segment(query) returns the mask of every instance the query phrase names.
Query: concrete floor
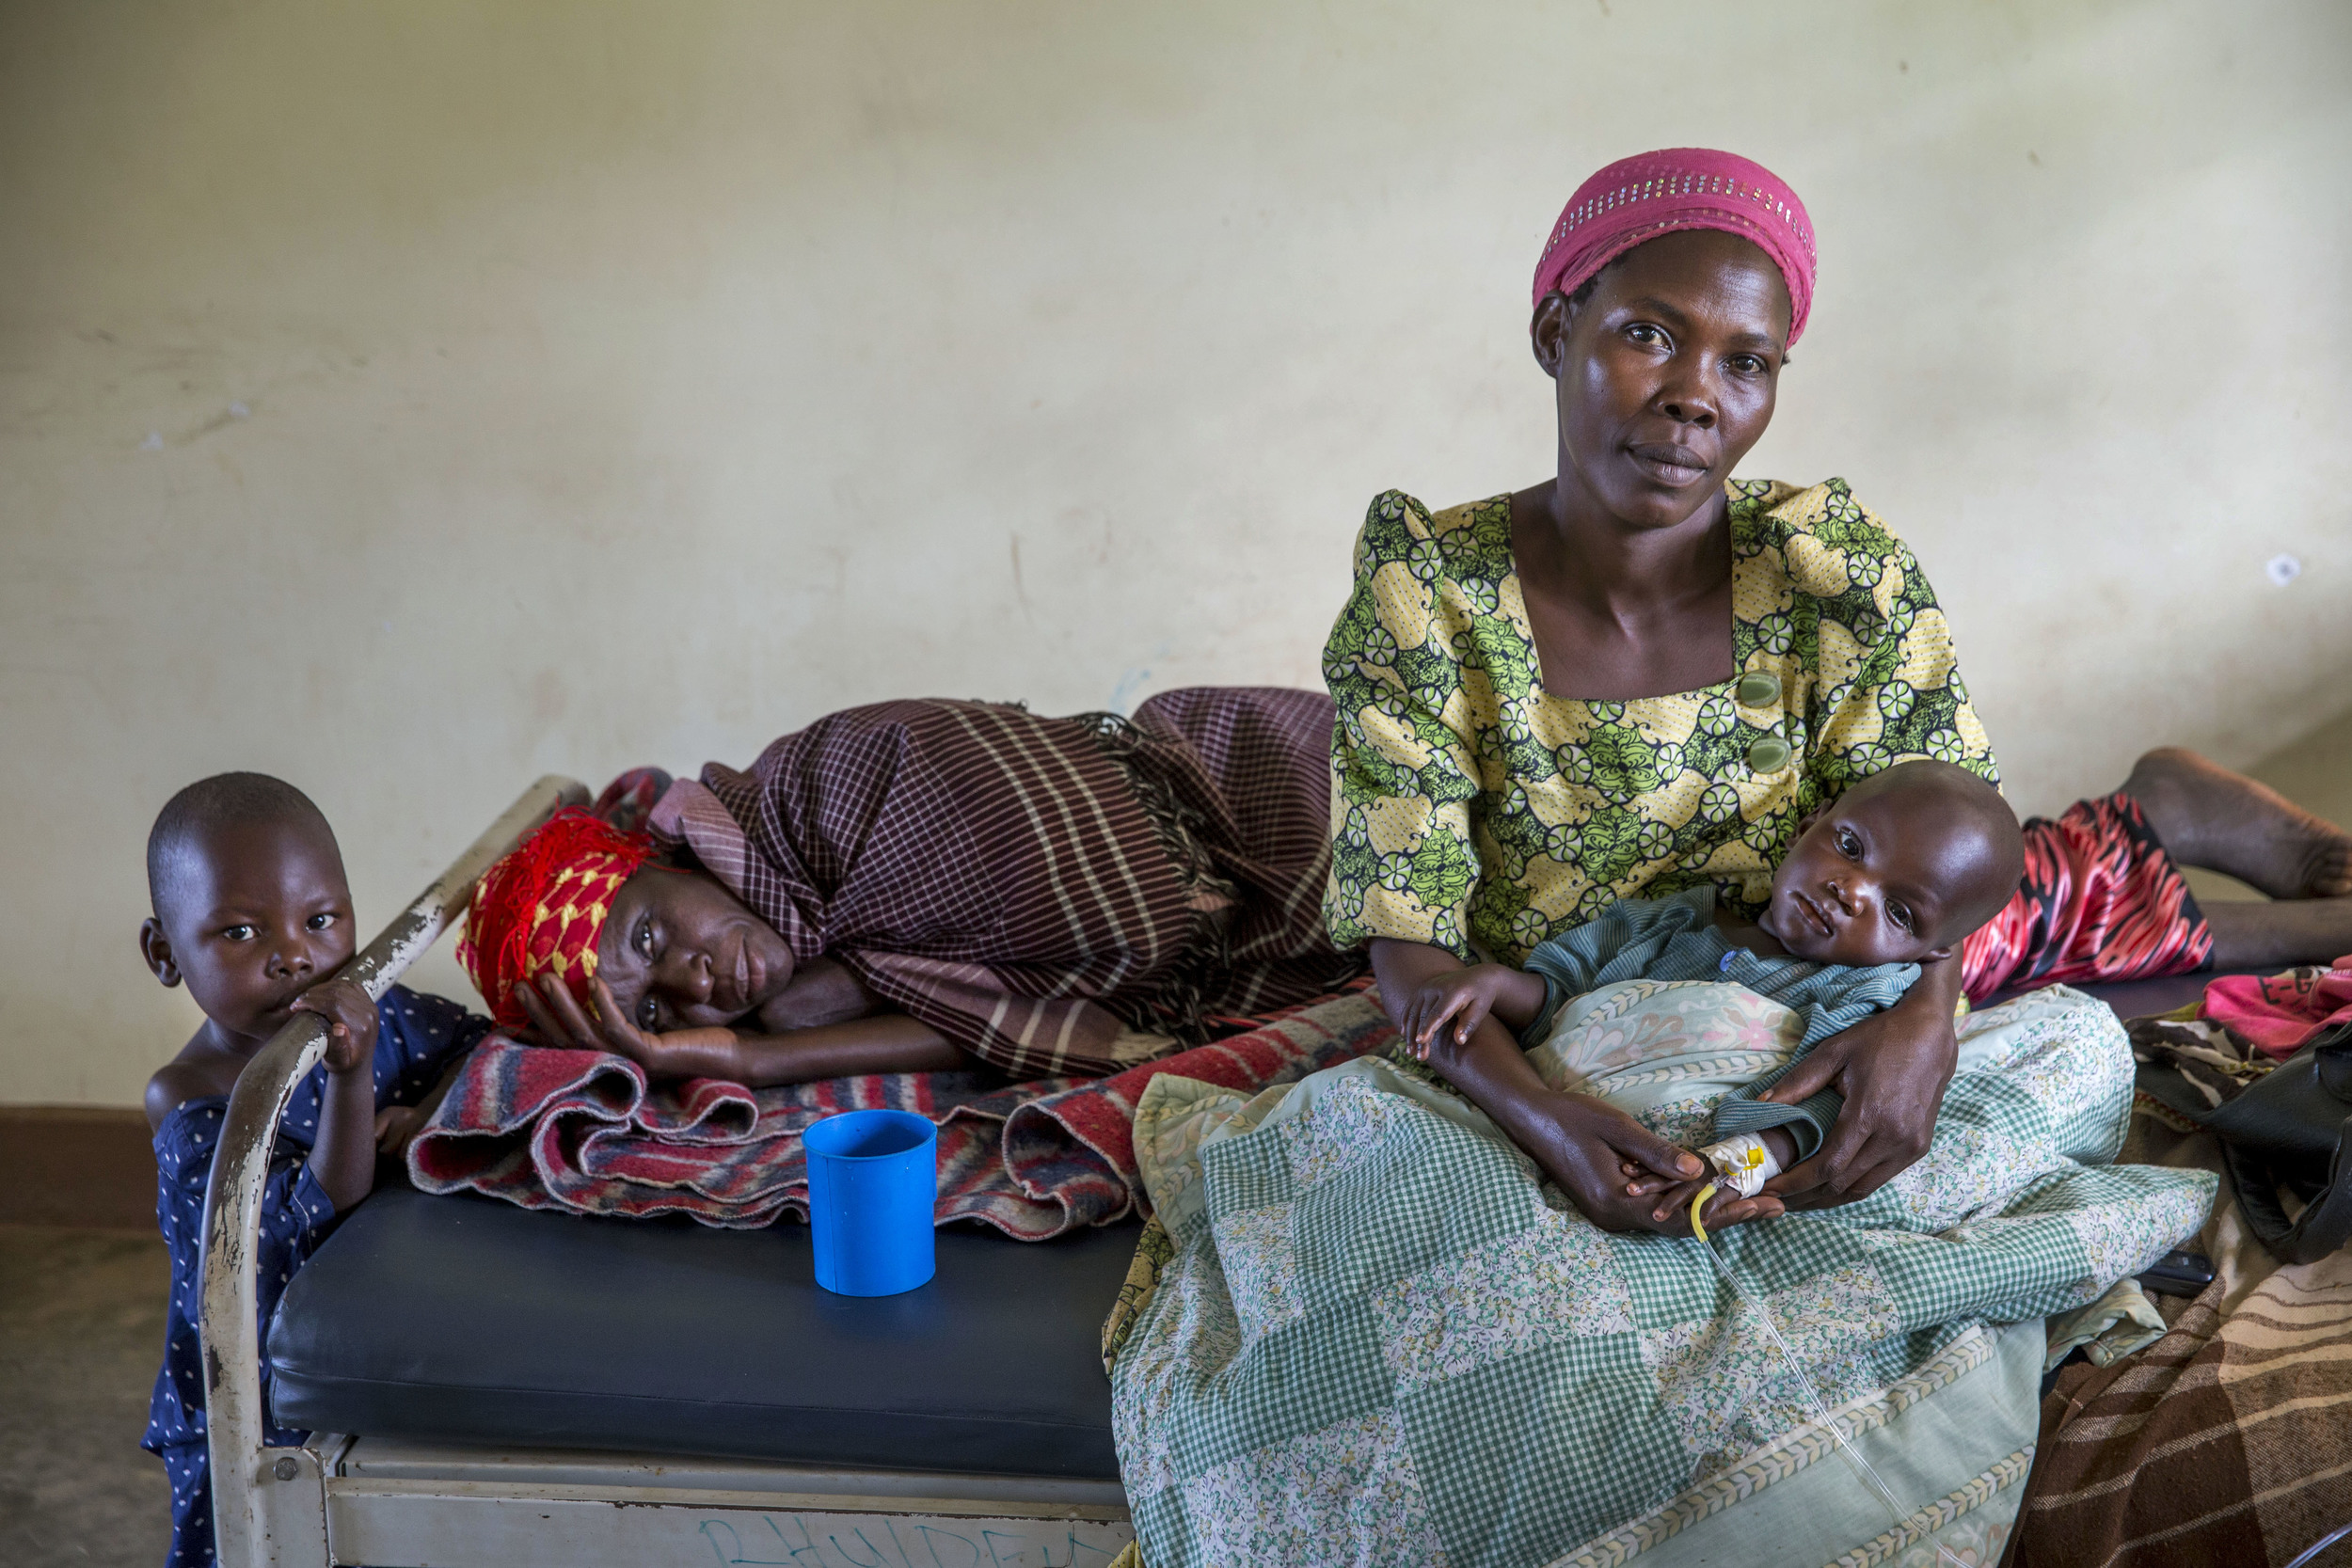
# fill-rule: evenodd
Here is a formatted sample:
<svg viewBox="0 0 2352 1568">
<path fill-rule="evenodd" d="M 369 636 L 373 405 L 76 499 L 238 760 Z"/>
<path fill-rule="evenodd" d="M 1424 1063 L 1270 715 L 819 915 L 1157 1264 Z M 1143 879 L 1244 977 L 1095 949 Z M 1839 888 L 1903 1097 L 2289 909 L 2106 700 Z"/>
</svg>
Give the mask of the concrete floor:
<svg viewBox="0 0 2352 1568">
<path fill-rule="evenodd" d="M 0 1226 L 0 1568 L 157 1568 L 166 1559 L 169 1537 L 168 1490 L 160 1462 L 137 1449 L 162 1350 L 169 1267 L 163 1243 L 152 1233 Z"/>
</svg>

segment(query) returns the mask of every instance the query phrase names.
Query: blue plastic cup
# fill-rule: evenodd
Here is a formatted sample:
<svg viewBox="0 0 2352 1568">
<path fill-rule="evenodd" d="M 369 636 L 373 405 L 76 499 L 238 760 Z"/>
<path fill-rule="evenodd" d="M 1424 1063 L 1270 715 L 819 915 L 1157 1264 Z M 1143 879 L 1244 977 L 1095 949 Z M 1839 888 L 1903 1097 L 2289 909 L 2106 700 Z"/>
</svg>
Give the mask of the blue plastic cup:
<svg viewBox="0 0 2352 1568">
<path fill-rule="evenodd" d="M 936 1185 L 936 1127 L 923 1117 L 893 1109 L 842 1113 L 812 1124 L 803 1132 L 816 1279 L 821 1288 L 849 1296 L 886 1296 L 911 1291 L 930 1281 L 935 1271 L 933 1212 Z"/>
</svg>

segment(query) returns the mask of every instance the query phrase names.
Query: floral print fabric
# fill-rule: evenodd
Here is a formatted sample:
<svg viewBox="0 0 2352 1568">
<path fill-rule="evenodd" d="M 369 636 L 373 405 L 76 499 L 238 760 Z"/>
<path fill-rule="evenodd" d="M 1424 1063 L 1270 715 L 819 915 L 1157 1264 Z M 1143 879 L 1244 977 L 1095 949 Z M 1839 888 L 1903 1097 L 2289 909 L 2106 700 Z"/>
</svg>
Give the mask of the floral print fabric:
<svg viewBox="0 0 2352 1568">
<path fill-rule="evenodd" d="M 1836 479 L 1809 488 L 1739 480 L 1727 485 L 1733 563 L 1735 678 L 1692 691 L 1622 701 L 1585 701 L 1546 689 L 1511 552 L 1509 495 L 1435 513 L 1396 490 L 1373 501 L 1356 549 L 1355 590 L 1326 644 L 1325 675 L 1339 707 L 1333 743 L 1333 863 L 1325 900 L 1326 924 L 1342 948 L 1387 936 L 1520 965 L 1535 944 L 1627 895 L 1669 894 L 1710 880 L 1729 907 L 1752 918 L 1768 892 L 1771 873 L 1805 815 L 1858 780 L 1902 761 L 1932 755 L 1998 780 L 1990 743 L 1969 704 L 1943 613 L 1910 551 Z"/>
</svg>

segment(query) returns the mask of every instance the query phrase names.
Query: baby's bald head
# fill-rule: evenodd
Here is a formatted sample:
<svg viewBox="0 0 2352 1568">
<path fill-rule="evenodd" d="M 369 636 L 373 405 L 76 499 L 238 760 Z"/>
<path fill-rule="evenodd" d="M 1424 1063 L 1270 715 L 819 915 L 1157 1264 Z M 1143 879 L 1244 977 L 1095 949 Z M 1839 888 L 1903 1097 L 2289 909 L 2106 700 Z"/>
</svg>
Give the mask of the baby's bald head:
<svg viewBox="0 0 2352 1568">
<path fill-rule="evenodd" d="M 1966 937 L 1994 916 L 2014 894 L 2025 869 L 2022 833 L 2014 815 L 1992 784 L 1955 765 L 1924 759 L 1895 766 L 1859 782 L 1813 815 L 1776 869 L 1763 926 L 1793 954 L 1818 961 L 1864 966 L 1949 958 Z"/>
<path fill-rule="evenodd" d="M 286 1023 L 300 994 L 350 960 L 355 948 L 349 889 L 336 839 L 319 809 L 295 787 L 267 775 L 239 772 L 211 777 L 183 789 L 167 803 L 150 833 L 147 860 L 153 915 L 142 924 L 138 944 L 151 970 L 165 986 L 185 985 L 207 1016 L 216 1044 L 240 1051 L 256 1048 Z"/>
<path fill-rule="evenodd" d="M 2023 835 L 2016 815 L 1993 784 L 1964 768 L 1940 760 L 1921 759 L 1899 764 L 1857 783 L 1840 799 L 1856 803 L 1884 796 L 1914 833 L 1943 840 L 1960 852 L 1946 862 L 1949 876 L 1939 940 L 1955 944 L 1993 918 L 2015 893 L 2024 873 Z"/>
</svg>

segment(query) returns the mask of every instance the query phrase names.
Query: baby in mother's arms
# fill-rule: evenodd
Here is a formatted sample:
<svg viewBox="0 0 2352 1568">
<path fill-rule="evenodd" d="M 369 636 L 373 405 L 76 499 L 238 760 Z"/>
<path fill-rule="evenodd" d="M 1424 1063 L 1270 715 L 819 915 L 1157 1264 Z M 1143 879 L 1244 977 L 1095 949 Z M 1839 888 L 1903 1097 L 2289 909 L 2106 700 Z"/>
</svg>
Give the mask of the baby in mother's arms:
<svg viewBox="0 0 2352 1568">
<path fill-rule="evenodd" d="M 1406 1049 L 1424 1062 L 1464 1045 L 1490 1012 L 1532 1049 L 1548 1041 L 1570 1001 L 1622 980 L 1729 981 L 1786 1006 L 1803 1022 L 1796 1057 L 1726 1097 L 1712 1118 L 1717 1138 L 1671 1179 L 1633 1162 L 1621 1164 L 1629 1196 L 1656 1198 L 1650 1219 L 1663 1229 L 1687 1228 L 1686 1210 L 1710 1178 L 1721 1183 L 1699 1215 L 1708 1227 L 1776 1214 L 1781 1205 L 1759 1192 L 1766 1180 L 1815 1152 L 1841 1109 L 1842 1098 L 1830 1088 L 1799 1100 L 1772 1094 L 1813 1045 L 1904 997 L 1926 963 L 1949 958 L 2016 893 L 2025 864 L 2020 826 L 1997 790 L 1972 771 L 1922 759 L 1868 777 L 1811 816 L 1772 877 L 1767 906 L 1752 926 L 1717 910 L 1712 883 L 1663 898 L 1625 900 L 1533 950 L 1525 971 L 1487 962 L 1438 975 L 1419 989 L 1403 1011 Z"/>
</svg>

